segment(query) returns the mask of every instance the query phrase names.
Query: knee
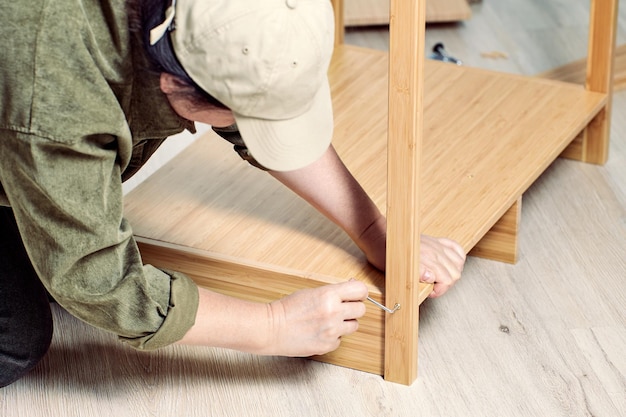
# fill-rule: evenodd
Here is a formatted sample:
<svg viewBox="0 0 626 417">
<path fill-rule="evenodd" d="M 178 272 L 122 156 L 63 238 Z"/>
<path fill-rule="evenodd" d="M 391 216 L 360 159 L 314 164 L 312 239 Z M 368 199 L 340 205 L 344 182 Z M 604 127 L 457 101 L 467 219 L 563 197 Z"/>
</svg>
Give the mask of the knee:
<svg viewBox="0 0 626 417">
<path fill-rule="evenodd" d="M 24 376 L 36 366 L 43 358 L 46 354 L 51 344 L 53 329 L 51 317 L 45 324 L 38 327 L 30 327 L 19 334 L 13 335 L 8 342 L 5 339 L 0 347 L 0 388 L 7 386 L 18 380 Z"/>
</svg>

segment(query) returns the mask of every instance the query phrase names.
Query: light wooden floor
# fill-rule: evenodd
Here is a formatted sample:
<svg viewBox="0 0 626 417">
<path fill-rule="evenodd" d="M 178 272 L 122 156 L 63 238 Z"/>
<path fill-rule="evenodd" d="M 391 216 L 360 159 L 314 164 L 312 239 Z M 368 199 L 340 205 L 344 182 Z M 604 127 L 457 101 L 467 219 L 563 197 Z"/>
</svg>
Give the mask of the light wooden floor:
<svg viewBox="0 0 626 417">
<path fill-rule="evenodd" d="M 410 388 L 385 382 L 380 377 L 303 359 L 266 358 L 213 349 L 173 347 L 151 354 L 139 353 L 119 345 L 113 336 L 91 329 L 55 307 L 56 331 L 52 348 L 44 362 L 26 378 L 0 391 L 0 417 L 80 416 L 412 416 L 577 416 L 618 417 L 626 414 L 626 188 L 626 90 L 614 97 L 611 157 L 604 167 L 559 159 L 524 196 L 519 261 L 515 266 L 470 257 L 462 280 L 444 298 L 427 301 L 421 308 L 419 378 Z M 546 1 L 485 0 L 472 6 L 473 18 L 459 25 L 428 26 L 427 47 L 442 40 L 451 54 L 471 65 L 533 75 L 585 55 L 588 0 Z M 386 32 L 383 28 L 348 32 L 348 42 L 386 49 Z M 622 5 L 618 43 L 625 43 L 626 1 Z M 482 52 L 506 52 L 508 59 L 484 58 Z M 156 156 L 156 166 L 167 158 L 170 149 Z"/>
</svg>

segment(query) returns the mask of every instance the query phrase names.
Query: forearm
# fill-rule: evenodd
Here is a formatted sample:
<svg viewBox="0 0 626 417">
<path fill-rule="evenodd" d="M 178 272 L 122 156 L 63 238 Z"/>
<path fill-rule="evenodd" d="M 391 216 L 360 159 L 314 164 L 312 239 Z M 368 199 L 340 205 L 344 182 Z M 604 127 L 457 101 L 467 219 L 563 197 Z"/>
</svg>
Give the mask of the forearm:
<svg viewBox="0 0 626 417">
<path fill-rule="evenodd" d="M 307 356 L 324 354 L 337 348 L 343 336 L 353 333 L 358 329 L 357 319 L 365 314 L 365 307 L 363 301 L 367 295 L 367 287 L 362 283 L 355 281 L 348 281 L 342 283 L 301 290 L 268 304 L 250 302 L 221 295 L 205 289 L 200 289 L 199 306 L 195 323 L 179 343 L 186 344 L 227 348 L 257 354 L 291 356 Z"/>
<path fill-rule="evenodd" d="M 373 202 L 347 169 L 331 146 L 319 160 L 305 168 L 290 172 L 271 172 L 271 174 L 311 204 L 327 217 L 343 228 L 364 253 L 371 264 L 377 268 L 384 271 L 386 267 L 386 220 Z M 465 260 L 465 253 L 458 243 L 448 239 L 426 236 L 422 236 L 420 244 L 420 279 L 427 282 L 435 283 L 434 297 L 441 295 L 459 279 Z"/>
<path fill-rule="evenodd" d="M 312 164 L 299 170 L 287 172 L 278 172 L 270 171 L 271 174 L 344 230 L 363 251 L 374 266 L 384 270 L 385 239 L 386 227 L 385 219 L 375 204 L 348 170 L 343 163 L 332 145 L 319 160 Z"/>
<path fill-rule="evenodd" d="M 199 287 L 199 304 L 195 323 L 185 336 L 177 343 L 181 344 L 227 348 L 256 354 L 268 353 L 271 317 L 271 313 L 269 304 L 251 302 L 226 296 Z"/>
</svg>

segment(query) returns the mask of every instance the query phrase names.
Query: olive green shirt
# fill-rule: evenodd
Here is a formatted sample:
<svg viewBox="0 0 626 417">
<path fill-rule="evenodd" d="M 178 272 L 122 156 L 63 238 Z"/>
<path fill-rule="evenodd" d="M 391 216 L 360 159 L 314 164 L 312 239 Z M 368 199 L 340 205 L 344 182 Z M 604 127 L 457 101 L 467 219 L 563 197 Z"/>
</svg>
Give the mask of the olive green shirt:
<svg viewBox="0 0 626 417">
<path fill-rule="evenodd" d="M 129 30 L 125 0 L 21 0 L 3 2 L 0 20 L 0 203 L 12 207 L 26 248 L 34 268 L 48 291 L 69 312 L 92 325 L 115 333 L 136 348 L 153 349 L 179 341 L 193 324 L 198 305 L 197 286 L 184 274 L 163 271 L 142 263 L 130 226 L 123 216 L 122 180 L 133 174 L 167 137 L 185 129 L 194 130 L 193 124 L 176 115 L 160 90 L 158 73 L 150 72 L 137 34 Z"/>
</svg>

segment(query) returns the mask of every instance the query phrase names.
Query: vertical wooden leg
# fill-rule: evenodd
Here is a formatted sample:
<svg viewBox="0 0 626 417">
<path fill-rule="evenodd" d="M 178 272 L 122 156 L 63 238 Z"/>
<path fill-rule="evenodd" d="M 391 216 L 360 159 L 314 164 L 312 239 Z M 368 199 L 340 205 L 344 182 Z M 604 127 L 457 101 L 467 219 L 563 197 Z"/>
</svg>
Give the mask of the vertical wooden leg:
<svg viewBox="0 0 626 417">
<path fill-rule="evenodd" d="M 390 11 L 389 118 L 388 147 L 387 243 L 386 285 L 385 296 L 388 308 L 398 304 L 402 307 L 392 314 L 386 312 L 385 329 L 385 343 L 384 376 L 386 380 L 408 385 L 417 378 L 418 325 L 419 319 L 419 244 L 420 234 L 419 219 L 420 163 L 423 121 L 423 84 L 425 17 L 425 0 L 392 0 Z"/>
<path fill-rule="evenodd" d="M 609 102 L 598 114 L 564 151 L 560 156 L 564 158 L 572 159 L 584 162 L 603 165 L 607 160 L 609 152 L 610 134 L 610 119 L 611 107 Z"/>
<path fill-rule="evenodd" d="M 335 45 L 339 45 L 344 43 L 345 37 L 344 11 L 345 4 L 343 0 L 332 0 L 335 18 Z"/>
<path fill-rule="evenodd" d="M 511 207 L 485 235 L 474 247 L 468 255 L 494 260 L 510 263 L 514 263 L 517 261 L 518 249 L 518 240 L 522 201 L 521 196 Z"/>
<path fill-rule="evenodd" d="M 576 137 L 560 155 L 561 158 L 565 158 L 570 159 L 581 161 L 583 160 L 582 153 L 583 155 L 583 145 L 585 133 L 586 129 L 585 129 Z"/>
<path fill-rule="evenodd" d="M 588 90 L 607 94 L 607 104 L 583 131 L 581 135 L 564 152 L 562 156 L 591 163 L 604 164 L 608 158 L 610 133 L 610 125 L 612 101 L 616 35 L 617 30 L 618 0 L 591 0 L 591 6 L 588 55 L 587 62 L 587 74 L 585 86 Z"/>
</svg>

